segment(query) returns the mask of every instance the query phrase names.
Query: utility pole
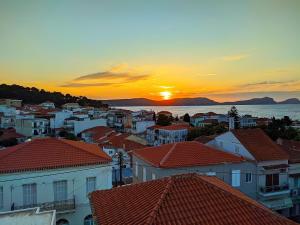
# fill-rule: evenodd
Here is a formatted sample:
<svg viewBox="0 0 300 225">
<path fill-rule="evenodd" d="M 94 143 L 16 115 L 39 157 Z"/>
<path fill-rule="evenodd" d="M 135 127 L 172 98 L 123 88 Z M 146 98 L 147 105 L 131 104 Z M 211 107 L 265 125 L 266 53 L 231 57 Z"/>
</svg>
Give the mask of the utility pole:
<svg viewBox="0 0 300 225">
<path fill-rule="evenodd" d="M 118 152 L 118 156 L 119 172 L 119 184 L 120 186 L 123 185 L 123 179 L 122 179 L 123 177 L 122 170 L 124 166 L 123 163 L 124 163 L 123 154 L 122 152 Z"/>
</svg>

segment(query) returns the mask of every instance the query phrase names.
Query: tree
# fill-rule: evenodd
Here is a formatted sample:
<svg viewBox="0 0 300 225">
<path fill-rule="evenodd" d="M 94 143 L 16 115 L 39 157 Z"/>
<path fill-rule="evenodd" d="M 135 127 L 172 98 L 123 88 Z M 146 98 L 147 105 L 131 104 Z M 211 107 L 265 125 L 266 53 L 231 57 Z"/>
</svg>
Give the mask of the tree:
<svg viewBox="0 0 300 225">
<path fill-rule="evenodd" d="M 184 113 L 183 120 L 184 121 L 188 123 L 190 123 L 190 117 L 188 113 L 186 113 L 185 115 Z"/>
<path fill-rule="evenodd" d="M 162 126 L 167 126 L 171 124 L 171 119 L 167 116 L 163 114 L 159 114 L 157 119 L 157 123 L 155 124 Z"/>
<path fill-rule="evenodd" d="M 232 106 L 230 110 L 228 112 L 228 117 L 232 117 L 234 118 L 235 128 L 239 128 L 239 118 L 240 118 L 237 108 L 234 106 Z"/>
<path fill-rule="evenodd" d="M 156 114 L 157 113 L 153 112 L 153 121 L 157 122 L 156 121 Z"/>
</svg>

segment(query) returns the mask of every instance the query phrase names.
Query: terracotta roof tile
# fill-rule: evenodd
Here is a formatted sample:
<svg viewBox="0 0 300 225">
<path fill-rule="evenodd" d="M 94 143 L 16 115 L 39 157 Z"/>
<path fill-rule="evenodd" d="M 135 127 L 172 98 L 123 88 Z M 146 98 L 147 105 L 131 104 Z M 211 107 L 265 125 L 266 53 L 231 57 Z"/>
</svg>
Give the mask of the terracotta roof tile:
<svg viewBox="0 0 300 225">
<path fill-rule="evenodd" d="M 90 128 L 83 131 L 80 133 L 91 133 L 92 137 L 92 138 L 95 142 L 99 140 L 100 139 L 104 138 L 109 135 L 113 133 L 114 131 L 115 133 L 114 129 L 110 128 L 111 127 L 101 126 L 95 126 L 97 127 Z"/>
<path fill-rule="evenodd" d="M 102 139 L 98 142 L 100 145 L 101 146 L 111 146 L 117 148 L 124 148 L 125 151 L 130 151 L 136 149 L 140 149 L 145 147 L 146 146 L 142 144 L 128 139 L 128 137 L 132 134 L 124 133 L 115 133 L 111 135 L 104 139 Z"/>
<path fill-rule="evenodd" d="M 215 177 L 210 177 L 193 174 L 183 174 L 147 182 L 115 188 L 110 190 L 98 191 L 92 192 L 90 199 L 92 210 L 98 224 L 105 225 L 112 224 L 116 225 L 127 224 L 135 225 L 140 224 L 161 224 L 184 225 L 188 224 L 219 225 L 294 225 L 297 224 L 266 208 L 260 204 Z"/>
<path fill-rule="evenodd" d="M 25 136 L 16 132 L 15 129 L 11 128 L 3 130 L 2 129 L 3 134 L 1 135 L 0 136 L 0 141 L 7 140 L 13 138 L 24 138 Z"/>
<path fill-rule="evenodd" d="M 5 149 L 0 151 L 0 173 L 4 173 L 24 171 L 50 169 L 68 167 L 98 164 L 109 163 L 112 159 L 96 145 L 92 144 L 62 139 L 50 138 L 45 138 L 43 139 L 37 139 L 11 147 Z"/>
<path fill-rule="evenodd" d="M 174 125 L 162 126 L 157 128 L 157 129 L 164 130 L 182 130 L 191 128 L 189 125 L 185 124 L 172 124 Z"/>
<path fill-rule="evenodd" d="M 296 141 L 292 140 L 281 139 L 279 144 L 282 149 L 288 154 L 289 158 L 289 162 L 292 163 L 299 163 L 300 161 L 300 141 Z"/>
<path fill-rule="evenodd" d="M 133 151 L 134 155 L 156 167 L 165 168 L 185 167 L 192 166 L 202 166 L 215 164 L 230 163 L 237 163 L 245 161 L 243 158 L 229 153 L 218 150 L 195 141 L 189 142 L 178 142 L 180 143 L 167 144 L 155 147 L 149 147 Z"/>
<path fill-rule="evenodd" d="M 279 160 L 286 160 L 288 159 L 288 155 L 273 141 L 260 129 L 258 128 L 254 128 L 256 129 L 239 129 L 230 131 L 235 135 L 235 136 L 241 143 L 252 155 L 257 161 Z"/>
</svg>

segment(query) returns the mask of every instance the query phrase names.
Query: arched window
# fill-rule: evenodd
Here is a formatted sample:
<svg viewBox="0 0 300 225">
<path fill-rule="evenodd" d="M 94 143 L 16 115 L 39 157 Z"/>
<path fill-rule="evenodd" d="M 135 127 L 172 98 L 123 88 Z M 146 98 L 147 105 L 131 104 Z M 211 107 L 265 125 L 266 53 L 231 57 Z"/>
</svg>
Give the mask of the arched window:
<svg viewBox="0 0 300 225">
<path fill-rule="evenodd" d="M 92 215 L 89 215 L 85 217 L 84 220 L 84 225 L 94 225 L 94 223 Z"/>
<path fill-rule="evenodd" d="M 65 219 L 59 219 L 56 223 L 56 225 L 69 225 L 69 221 Z"/>
</svg>

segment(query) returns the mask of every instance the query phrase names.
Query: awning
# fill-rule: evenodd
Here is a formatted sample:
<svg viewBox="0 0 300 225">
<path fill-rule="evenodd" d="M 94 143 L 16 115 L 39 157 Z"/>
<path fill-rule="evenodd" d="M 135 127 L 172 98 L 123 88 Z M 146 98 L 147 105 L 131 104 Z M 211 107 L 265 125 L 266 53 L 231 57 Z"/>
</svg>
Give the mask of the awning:
<svg viewBox="0 0 300 225">
<path fill-rule="evenodd" d="M 293 207 L 293 203 L 291 198 L 288 197 L 288 198 L 279 199 L 275 200 L 261 201 L 262 204 L 269 208 L 273 210 L 278 210 L 282 209 L 289 208 Z"/>
</svg>

